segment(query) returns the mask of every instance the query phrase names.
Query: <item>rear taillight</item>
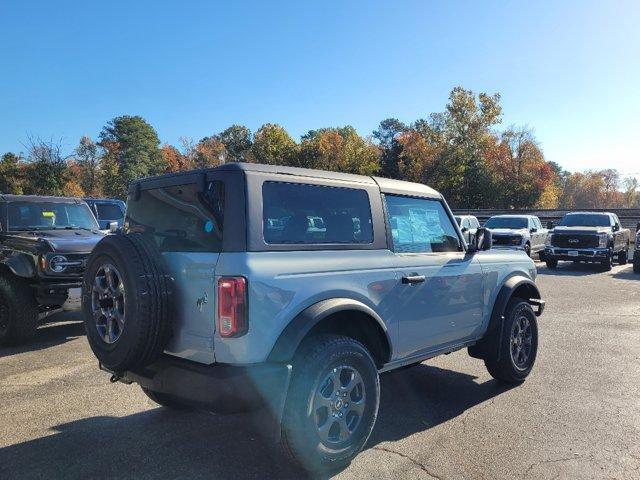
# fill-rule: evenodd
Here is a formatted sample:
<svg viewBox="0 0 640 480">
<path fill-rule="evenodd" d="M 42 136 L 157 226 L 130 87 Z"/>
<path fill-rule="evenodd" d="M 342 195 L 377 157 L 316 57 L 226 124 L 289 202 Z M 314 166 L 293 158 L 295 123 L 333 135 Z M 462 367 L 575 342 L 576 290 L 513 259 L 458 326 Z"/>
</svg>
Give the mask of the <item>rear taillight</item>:
<svg viewBox="0 0 640 480">
<path fill-rule="evenodd" d="M 221 337 L 235 337 L 243 335 L 247 332 L 247 296 L 246 279 L 243 277 L 223 277 L 218 280 L 217 287 L 217 328 Z"/>
</svg>

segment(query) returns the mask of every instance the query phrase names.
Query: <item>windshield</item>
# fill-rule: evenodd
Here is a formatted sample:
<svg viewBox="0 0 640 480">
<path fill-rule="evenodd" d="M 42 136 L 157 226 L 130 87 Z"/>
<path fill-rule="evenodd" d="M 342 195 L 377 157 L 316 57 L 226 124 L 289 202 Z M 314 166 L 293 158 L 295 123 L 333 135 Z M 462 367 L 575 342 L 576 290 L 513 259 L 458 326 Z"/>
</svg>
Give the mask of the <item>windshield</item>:
<svg viewBox="0 0 640 480">
<path fill-rule="evenodd" d="M 571 227 L 575 226 L 598 227 L 607 227 L 611 226 L 610 216 L 603 214 L 571 214 L 569 215 L 565 215 L 560 221 L 558 225 Z"/>
<path fill-rule="evenodd" d="M 528 228 L 528 219 L 525 217 L 492 217 L 486 222 L 485 227 L 491 229 L 524 229 Z"/>
<path fill-rule="evenodd" d="M 88 206 L 80 203 L 32 202 L 17 202 L 7 203 L 8 231 L 67 229 L 99 229 L 98 225 Z"/>
</svg>

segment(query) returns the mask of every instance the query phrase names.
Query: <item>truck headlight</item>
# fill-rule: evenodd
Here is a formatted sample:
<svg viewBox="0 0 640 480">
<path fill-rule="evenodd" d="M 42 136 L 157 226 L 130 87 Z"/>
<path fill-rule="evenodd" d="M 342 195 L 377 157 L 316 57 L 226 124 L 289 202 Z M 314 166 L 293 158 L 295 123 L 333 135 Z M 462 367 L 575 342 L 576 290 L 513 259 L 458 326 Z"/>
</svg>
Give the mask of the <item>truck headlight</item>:
<svg viewBox="0 0 640 480">
<path fill-rule="evenodd" d="M 599 237 L 599 247 L 601 248 L 605 248 L 607 247 L 609 242 L 609 238 L 608 234 L 604 233 L 606 234 L 600 234 Z"/>
<path fill-rule="evenodd" d="M 52 272 L 57 273 L 61 273 L 66 270 L 69 263 L 67 258 L 62 255 L 56 255 L 51 257 L 49 261 L 49 268 Z"/>
</svg>

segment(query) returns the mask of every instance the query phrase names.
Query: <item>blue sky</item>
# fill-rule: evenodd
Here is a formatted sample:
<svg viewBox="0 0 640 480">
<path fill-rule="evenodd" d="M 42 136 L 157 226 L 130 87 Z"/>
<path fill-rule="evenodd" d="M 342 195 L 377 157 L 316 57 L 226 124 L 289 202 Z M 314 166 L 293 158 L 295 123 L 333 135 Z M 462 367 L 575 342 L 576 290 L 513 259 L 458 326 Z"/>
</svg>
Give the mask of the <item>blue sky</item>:
<svg viewBox="0 0 640 480">
<path fill-rule="evenodd" d="M 267 121 L 282 124 L 295 138 L 313 128 L 351 124 L 363 135 L 369 135 L 382 118 L 393 117 L 409 122 L 444 108 L 449 90 L 457 84 L 474 91 L 501 92 L 505 123 L 533 127 L 547 157 L 571 170 L 614 167 L 626 173 L 640 173 L 640 1 L 505 2 L 455 1 L 181 2 L 149 1 L 109 2 L 24 2 L 5 0 L 0 6 L 0 151 L 21 151 L 28 134 L 62 140 L 69 154 L 83 133 L 95 138 L 107 120 L 122 114 L 140 114 L 156 128 L 162 141 L 177 144 L 180 135 L 199 139 L 239 122 L 254 130 Z"/>
</svg>

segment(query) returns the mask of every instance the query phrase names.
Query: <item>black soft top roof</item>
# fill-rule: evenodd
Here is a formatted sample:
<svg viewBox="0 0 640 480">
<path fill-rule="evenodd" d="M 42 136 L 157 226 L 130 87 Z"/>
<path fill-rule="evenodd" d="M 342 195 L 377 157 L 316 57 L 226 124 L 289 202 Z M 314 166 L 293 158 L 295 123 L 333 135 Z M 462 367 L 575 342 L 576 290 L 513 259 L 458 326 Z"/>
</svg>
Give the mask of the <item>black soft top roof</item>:
<svg viewBox="0 0 640 480">
<path fill-rule="evenodd" d="M 135 183 L 144 183 L 166 178 L 196 175 L 216 171 L 237 171 L 298 176 L 344 181 L 368 185 L 377 185 L 384 192 L 408 195 L 415 195 L 440 198 L 440 194 L 433 189 L 422 184 L 392 179 L 330 171 L 294 167 L 237 162 L 233 162 L 212 168 L 186 171 L 147 178 L 133 183 L 128 190 L 132 191 Z"/>
</svg>

